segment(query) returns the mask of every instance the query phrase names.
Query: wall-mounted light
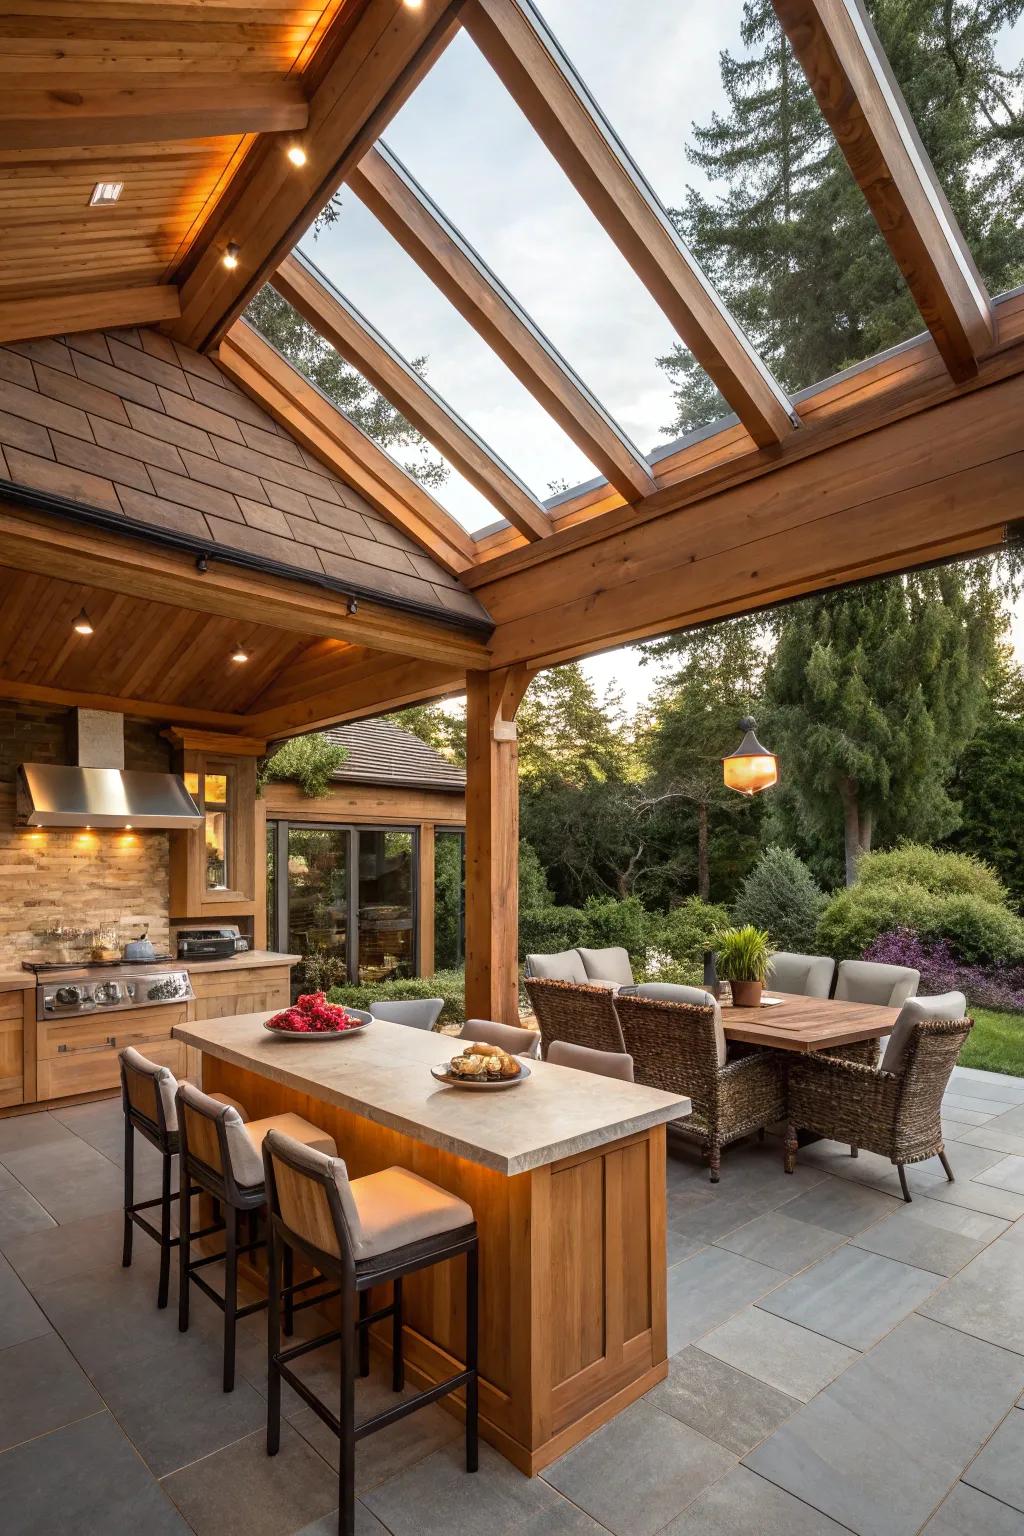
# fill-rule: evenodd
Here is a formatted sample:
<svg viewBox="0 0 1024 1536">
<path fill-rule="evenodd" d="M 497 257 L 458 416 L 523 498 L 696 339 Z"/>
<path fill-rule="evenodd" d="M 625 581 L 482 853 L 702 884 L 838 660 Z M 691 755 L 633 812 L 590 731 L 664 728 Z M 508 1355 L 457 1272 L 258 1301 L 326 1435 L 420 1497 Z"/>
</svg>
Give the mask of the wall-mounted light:
<svg viewBox="0 0 1024 1536">
<path fill-rule="evenodd" d="M 358 610 L 358 604 L 357 600 L 354 596 L 350 596 L 347 603 L 347 611 L 349 615 L 355 615 Z"/>
<path fill-rule="evenodd" d="M 83 607 L 73 625 L 74 632 L 83 636 L 90 636 L 94 633 L 94 629 L 86 611 Z"/>
<path fill-rule="evenodd" d="M 291 164 L 299 169 L 307 163 L 307 155 L 305 149 L 298 142 L 293 142 L 288 147 L 286 153 Z"/>
<path fill-rule="evenodd" d="M 740 721 L 740 727 L 745 733 L 740 745 L 730 754 L 723 759 L 723 776 L 725 786 L 750 797 L 776 784 L 779 778 L 777 757 L 761 744 L 755 734 L 755 720 L 751 717 L 746 717 Z"/>
<path fill-rule="evenodd" d="M 124 182 L 99 182 L 94 185 L 89 200 L 90 206 L 107 206 L 117 203 L 123 191 Z"/>
<path fill-rule="evenodd" d="M 222 258 L 223 265 L 230 270 L 237 268 L 240 249 L 239 245 L 235 242 L 229 242 Z"/>
<path fill-rule="evenodd" d="M 236 644 L 235 648 L 232 654 L 231 659 L 233 663 L 241 664 L 249 661 L 249 655 L 241 644 Z"/>
</svg>

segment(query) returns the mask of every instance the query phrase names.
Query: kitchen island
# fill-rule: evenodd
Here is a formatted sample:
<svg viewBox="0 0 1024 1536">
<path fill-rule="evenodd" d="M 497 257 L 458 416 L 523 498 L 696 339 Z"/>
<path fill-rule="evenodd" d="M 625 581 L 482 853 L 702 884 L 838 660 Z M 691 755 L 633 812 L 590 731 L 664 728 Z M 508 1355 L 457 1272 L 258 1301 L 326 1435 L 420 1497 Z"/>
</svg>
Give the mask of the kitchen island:
<svg viewBox="0 0 1024 1536">
<path fill-rule="evenodd" d="M 253 1119 L 291 1109 L 333 1134 L 353 1178 L 396 1164 L 412 1170 L 467 1200 L 478 1219 L 481 1264 L 480 1391 L 481 1434 L 522 1471 L 534 1474 L 655 1385 L 666 1373 L 665 1124 L 690 1112 L 690 1101 L 668 1093 L 532 1061 L 528 1081 L 505 1091 L 481 1093 L 443 1086 L 430 1078 L 430 1067 L 451 1058 L 458 1046 L 449 1038 L 378 1020 L 364 1033 L 330 1042 L 275 1040 L 262 1027 L 267 1013 L 176 1025 L 174 1036 L 202 1055 L 203 1088 L 223 1091 L 245 1103 Z M 462 1356 L 464 1335 L 462 1258 L 406 1279 L 405 1348 L 408 1374 L 421 1386 L 442 1380 Z"/>
</svg>

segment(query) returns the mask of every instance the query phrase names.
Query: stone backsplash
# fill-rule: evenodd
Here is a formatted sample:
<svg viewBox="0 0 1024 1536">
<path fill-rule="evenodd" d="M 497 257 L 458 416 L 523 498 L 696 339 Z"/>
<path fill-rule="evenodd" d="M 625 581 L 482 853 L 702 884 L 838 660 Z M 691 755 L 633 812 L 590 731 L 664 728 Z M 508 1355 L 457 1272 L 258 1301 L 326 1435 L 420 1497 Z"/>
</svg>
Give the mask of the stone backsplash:
<svg viewBox="0 0 1024 1536">
<path fill-rule="evenodd" d="M 113 929 L 126 938 L 146 924 L 157 950 L 167 948 L 169 935 L 169 835 L 155 831 L 136 832 L 33 829 L 16 826 L 16 768 L 20 762 L 68 762 L 68 710 L 0 702 L 0 966 L 18 965 L 23 958 L 51 958 L 41 933 L 61 922 L 66 928 Z M 171 751 L 151 723 L 128 719 L 125 728 L 125 767 L 168 772 Z"/>
</svg>

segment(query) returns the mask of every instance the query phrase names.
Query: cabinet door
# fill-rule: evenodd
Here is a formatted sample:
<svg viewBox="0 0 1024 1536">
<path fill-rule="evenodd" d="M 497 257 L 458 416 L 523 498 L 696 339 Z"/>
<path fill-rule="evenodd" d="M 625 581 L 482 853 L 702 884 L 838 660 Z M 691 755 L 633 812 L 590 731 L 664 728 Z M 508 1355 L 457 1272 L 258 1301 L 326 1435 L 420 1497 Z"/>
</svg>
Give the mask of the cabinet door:
<svg viewBox="0 0 1024 1536">
<path fill-rule="evenodd" d="M 177 1004 L 94 1015 L 85 1019 L 42 1020 L 38 1025 L 37 1089 L 40 1100 L 117 1087 L 119 1080 L 119 1051 L 131 1045 L 151 1060 L 169 1067 L 179 1078 L 187 1074 L 186 1046 L 170 1038 L 172 1027 L 186 1020 L 186 1005 Z"/>
<path fill-rule="evenodd" d="M 290 1000 L 290 969 L 285 966 L 209 973 L 190 972 L 195 999 L 192 1005 L 192 1017 L 198 1021 L 253 1013 L 266 1013 L 287 1007 Z"/>
<path fill-rule="evenodd" d="M 20 1104 L 33 1095 L 25 1093 L 24 1013 L 24 993 L 20 991 L 0 993 L 0 1109 Z"/>
</svg>

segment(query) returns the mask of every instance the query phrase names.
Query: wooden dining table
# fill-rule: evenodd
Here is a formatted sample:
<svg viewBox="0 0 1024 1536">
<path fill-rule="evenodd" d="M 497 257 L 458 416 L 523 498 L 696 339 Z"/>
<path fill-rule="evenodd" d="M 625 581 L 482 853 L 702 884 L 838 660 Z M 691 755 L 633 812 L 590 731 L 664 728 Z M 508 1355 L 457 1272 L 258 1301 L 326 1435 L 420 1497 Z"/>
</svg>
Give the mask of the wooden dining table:
<svg viewBox="0 0 1024 1536">
<path fill-rule="evenodd" d="M 898 1008 L 841 1000 L 813 998 L 768 990 L 763 997 L 781 999 L 775 1004 L 765 1002 L 759 1007 L 735 1007 L 728 1003 L 722 1005 L 722 1022 L 727 1040 L 795 1053 L 805 1053 L 843 1046 L 889 1034 L 899 1014 Z"/>
</svg>

